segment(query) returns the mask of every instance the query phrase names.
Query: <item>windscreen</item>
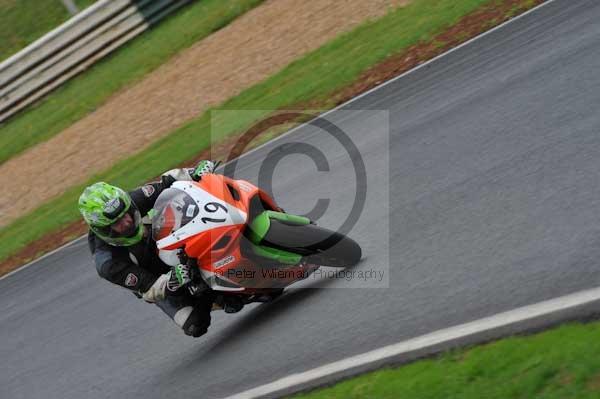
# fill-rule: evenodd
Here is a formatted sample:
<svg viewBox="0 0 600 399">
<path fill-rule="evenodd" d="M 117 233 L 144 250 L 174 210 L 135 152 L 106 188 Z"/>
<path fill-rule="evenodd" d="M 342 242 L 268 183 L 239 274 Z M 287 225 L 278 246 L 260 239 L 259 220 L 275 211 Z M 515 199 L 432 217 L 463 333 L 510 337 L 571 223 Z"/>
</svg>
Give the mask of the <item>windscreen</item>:
<svg viewBox="0 0 600 399">
<path fill-rule="evenodd" d="M 159 241 L 187 224 L 198 214 L 199 210 L 192 197 L 185 192 L 174 188 L 170 188 L 163 191 L 159 196 L 154 206 L 154 214 L 152 218 L 152 233 L 154 241 Z"/>
</svg>

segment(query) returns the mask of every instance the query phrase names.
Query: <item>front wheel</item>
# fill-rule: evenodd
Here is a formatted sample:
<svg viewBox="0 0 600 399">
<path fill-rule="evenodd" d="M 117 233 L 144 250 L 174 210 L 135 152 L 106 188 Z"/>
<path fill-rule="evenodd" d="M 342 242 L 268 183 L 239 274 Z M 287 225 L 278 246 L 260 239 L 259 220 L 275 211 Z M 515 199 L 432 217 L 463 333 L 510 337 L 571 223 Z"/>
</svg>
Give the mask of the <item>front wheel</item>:
<svg viewBox="0 0 600 399">
<path fill-rule="evenodd" d="M 301 255 L 306 262 L 323 266 L 340 267 L 348 267 L 353 266 L 359 262 L 362 255 L 362 251 L 359 245 L 352 239 L 344 235 L 313 224 L 300 225 L 288 223 L 277 220 L 271 220 L 271 225 L 267 234 L 263 239 L 261 244 L 295 253 Z"/>
</svg>

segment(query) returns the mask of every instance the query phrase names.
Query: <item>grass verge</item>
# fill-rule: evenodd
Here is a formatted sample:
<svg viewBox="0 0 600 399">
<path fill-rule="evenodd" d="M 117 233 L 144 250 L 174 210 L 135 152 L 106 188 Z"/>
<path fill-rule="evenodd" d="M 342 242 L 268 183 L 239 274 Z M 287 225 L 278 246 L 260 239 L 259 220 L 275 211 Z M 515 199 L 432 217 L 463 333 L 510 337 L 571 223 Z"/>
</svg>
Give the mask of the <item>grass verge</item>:
<svg viewBox="0 0 600 399">
<path fill-rule="evenodd" d="M 465 350 L 452 351 L 431 359 L 418 361 L 399 368 L 388 368 L 366 374 L 321 390 L 294 396 L 295 399 L 347 398 L 364 398 L 443 399 L 456 398 L 467 399 L 496 398 L 500 399 L 535 398 L 539 399 L 600 398 L 600 323 L 596 322 L 588 325 L 582 324 L 565 325 L 533 336 L 503 339 L 499 341 Z"/>
<path fill-rule="evenodd" d="M 0 60 L 3 60 L 25 47 L 65 21 L 71 17 L 64 5 L 58 0 L 0 0 Z M 94 3 L 97 0 L 77 0 L 73 2 L 81 10 Z"/>
<path fill-rule="evenodd" d="M 219 109 L 244 110 L 291 108 L 323 109 L 367 89 L 379 81 L 377 77 L 371 80 L 369 72 L 395 59 L 407 69 L 490 27 L 489 18 L 494 15 L 497 23 L 540 2 L 534 0 L 415 0 L 409 6 L 396 10 L 377 20 L 366 23 L 294 62 L 270 78 L 250 88 L 223 104 Z M 94 176 L 86 183 L 72 188 L 62 195 L 0 230 L 0 263 L 46 234 L 57 235 L 63 227 L 80 219 L 76 205 L 77 198 L 84 186 L 98 180 L 104 180 L 126 188 L 131 188 L 158 175 L 163 171 L 190 160 L 210 147 L 210 109 L 197 119 L 180 128 L 169 136 L 155 143 L 146 150 L 118 163 L 101 174 Z M 242 130 L 269 112 L 242 113 L 240 118 L 221 121 L 214 129 L 222 138 Z M 414 48 L 415 57 L 405 56 Z M 348 92 L 347 87 L 353 87 L 358 83 L 356 90 Z M 391 72 L 395 74 L 403 70 L 391 68 Z M 29 260 L 32 255 L 28 256 L 14 259 Z M 362 80 L 374 81 L 363 86 Z M 409 57 L 412 63 L 402 64 Z M 445 45 L 440 45 L 440 40 L 448 41 Z M 391 77 L 383 73 L 382 80 Z M 458 37 L 451 40 L 449 35 Z"/>
<path fill-rule="evenodd" d="M 93 111 L 101 105 L 114 93 L 135 82 L 164 63 L 175 54 L 228 24 L 236 18 L 261 3 L 264 0 L 233 0 L 225 2 L 218 0 L 203 0 L 186 6 L 170 17 L 124 46 L 108 57 L 92 67 L 85 73 L 74 78 L 32 107 L 8 120 L 0 130 L 0 164 L 31 146 L 50 138 Z"/>
</svg>

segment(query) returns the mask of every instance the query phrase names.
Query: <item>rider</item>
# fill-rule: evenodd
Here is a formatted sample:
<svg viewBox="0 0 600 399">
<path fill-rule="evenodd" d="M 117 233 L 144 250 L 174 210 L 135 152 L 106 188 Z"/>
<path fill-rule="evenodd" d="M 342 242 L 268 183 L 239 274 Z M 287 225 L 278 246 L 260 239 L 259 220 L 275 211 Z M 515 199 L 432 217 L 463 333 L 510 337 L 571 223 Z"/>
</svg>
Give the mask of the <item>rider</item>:
<svg viewBox="0 0 600 399">
<path fill-rule="evenodd" d="M 162 175 L 160 182 L 153 182 L 128 192 L 103 182 L 96 183 L 86 188 L 79 198 L 79 210 L 89 227 L 88 242 L 99 275 L 109 281 L 133 291 L 138 296 L 151 303 L 155 303 L 188 335 L 196 337 L 203 335 L 210 324 L 210 313 L 213 299 L 209 297 L 192 299 L 189 295 L 183 295 L 186 288 L 192 291 L 189 266 L 182 264 L 171 267 L 162 262 L 158 256 L 156 245 L 151 236 L 148 213 L 152 208 L 159 194 L 176 180 L 200 180 L 203 174 L 214 172 L 215 164 L 211 161 L 203 160 L 195 168 L 173 169 Z"/>
</svg>

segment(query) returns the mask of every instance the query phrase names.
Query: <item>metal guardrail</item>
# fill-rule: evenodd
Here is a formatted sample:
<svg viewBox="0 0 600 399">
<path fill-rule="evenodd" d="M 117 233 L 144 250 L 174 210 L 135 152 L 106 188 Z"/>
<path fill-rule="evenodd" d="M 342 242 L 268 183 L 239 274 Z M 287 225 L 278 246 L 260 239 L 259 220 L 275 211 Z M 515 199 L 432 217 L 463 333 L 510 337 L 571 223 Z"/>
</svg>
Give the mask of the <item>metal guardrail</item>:
<svg viewBox="0 0 600 399">
<path fill-rule="evenodd" d="M 101 0 L 69 20 L 0 64 L 0 123 L 45 95 L 145 30 L 165 16 L 192 0 Z"/>
</svg>

